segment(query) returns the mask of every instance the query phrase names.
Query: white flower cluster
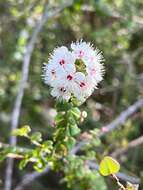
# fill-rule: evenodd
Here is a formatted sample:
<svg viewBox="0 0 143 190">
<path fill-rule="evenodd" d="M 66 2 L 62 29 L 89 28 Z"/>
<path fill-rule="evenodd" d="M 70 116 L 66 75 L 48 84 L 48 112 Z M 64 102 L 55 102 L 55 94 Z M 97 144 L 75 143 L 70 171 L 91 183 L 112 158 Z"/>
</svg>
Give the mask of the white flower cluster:
<svg viewBox="0 0 143 190">
<path fill-rule="evenodd" d="M 98 49 L 94 49 L 92 45 L 89 43 L 84 42 L 81 40 L 71 44 L 71 51 L 70 51 L 64 46 L 56 48 L 53 53 L 50 57 L 48 63 L 49 64 L 44 63 L 44 75 L 43 75 L 45 83 L 52 87 L 51 94 L 52 96 L 57 98 L 58 99 L 64 100 L 68 101 L 71 97 L 74 97 L 81 102 L 85 101 L 92 93 L 97 86 L 97 84 L 102 80 L 103 72 L 104 74 L 103 61 L 103 57 L 99 50 Z"/>
</svg>

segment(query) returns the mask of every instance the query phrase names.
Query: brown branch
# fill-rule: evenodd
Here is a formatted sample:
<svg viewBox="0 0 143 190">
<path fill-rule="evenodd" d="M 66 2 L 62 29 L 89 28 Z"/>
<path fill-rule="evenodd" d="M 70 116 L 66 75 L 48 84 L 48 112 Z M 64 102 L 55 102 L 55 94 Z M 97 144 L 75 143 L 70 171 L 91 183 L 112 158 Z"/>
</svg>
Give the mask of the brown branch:
<svg viewBox="0 0 143 190">
<path fill-rule="evenodd" d="M 49 19 L 53 17 L 58 15 L 64 8 L 72 5 L 72 1 L 71 1 L 64 4 L 60 7 L 52 11 L 50 11 L 48 10 L 48 6 L 46 6 L 43 14 L 41 19 L 37 24 L 34 30 L 31 38 L 29 42 L 26 47 L 26 49 L 23 60 L 22 73 L 22 75 L 21 80 L 19 84 L 17 96 L 15 101 L 14 106 L 12 113 L 11 122 L 11 127 L 10 132 L 18 127 L 18 125 L 20 114 L 21 106 L 27 81 L 28 81 L 29 69 L 29 67 L 33 50 L 36 42 L 37 40 L 38 35 L 42 29 L 45 23 Z M 12 158 L 11 158 L 7 159 L 6 175 L 5 178 L 5 190 L 11 190 L 12 180 L 12 172 L 14 161 Z M 11 136 L 10 139 L 10 144 L 11 146 L 15 146 L 17 143 L 17 138 L 13 136 Z"/>
<path fill-rule="evenodd" d="M 143 145 L 143 136 L 142 136 L 138 138 L 130 142 L 129 142 L 127 146 L 116 150 L 116 151 L 111 154 L 112 157 L 116 157 L 121 155 L 122 154 L 126 153 L 129 149 L 134 148 L 141 145 L 142 143 Z"/>
</svg>

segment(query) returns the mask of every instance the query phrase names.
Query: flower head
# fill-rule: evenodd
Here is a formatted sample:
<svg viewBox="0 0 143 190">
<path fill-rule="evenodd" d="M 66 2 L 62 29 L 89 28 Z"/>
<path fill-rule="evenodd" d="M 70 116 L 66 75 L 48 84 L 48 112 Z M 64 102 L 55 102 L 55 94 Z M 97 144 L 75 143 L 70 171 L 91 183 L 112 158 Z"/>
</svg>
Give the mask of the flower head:
<svg viewBox="0 0 143 190">
<path fill-rule="evenodd" d="M 52 96 L 57 98 L 57 99 L 69 101 L 71 99 L 70 98 L 74 97 L 78 100 L 82 102 L 86 100 L 93 92 L 96 87 L 97 89 L 97 84 L 102 80 L 104 71 L 103 62 L 103 57 L 101 53 L 97 48 L 95 50 L 93 47 L 90 43 L 83 42 L 82 40 L 76 42 L 71 44 L 71 51 L 67 49 L 68 48 L 64 46 L 56 48 L 53 52 L 49 59 L 48 64 L 44 64 L 44 72 L 43 76 L 45 83 L 52 87 L 51 94 Z"/>
</svg>

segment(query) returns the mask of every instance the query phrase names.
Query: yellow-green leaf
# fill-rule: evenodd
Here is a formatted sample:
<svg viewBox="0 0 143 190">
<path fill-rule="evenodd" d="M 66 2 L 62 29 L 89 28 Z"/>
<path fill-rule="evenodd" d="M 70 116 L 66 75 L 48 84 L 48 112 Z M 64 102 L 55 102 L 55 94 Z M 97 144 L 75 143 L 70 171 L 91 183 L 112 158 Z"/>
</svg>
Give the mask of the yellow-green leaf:
<svg viewBox="0 0 143 190">
<path fill-rule="evenodd" d="M 105 176 L 106 176 L 117 173 L 119 171 L 120 167 L 119 163 L 114 159 L 111 157 L 107 156 L 105 157 L 104 157 L 99 166 L 99 170 L 102 175 Z"/>
<path fill-rule="evenodd" d="M 12 131 L 12 135 L 17 136 L 22 136 L 26 137 L 29 135 L 27 134 L 31 132 L 31 130 L 30 126 L 26 125 L 18 129 L 16 129 Z"/>
</svg>

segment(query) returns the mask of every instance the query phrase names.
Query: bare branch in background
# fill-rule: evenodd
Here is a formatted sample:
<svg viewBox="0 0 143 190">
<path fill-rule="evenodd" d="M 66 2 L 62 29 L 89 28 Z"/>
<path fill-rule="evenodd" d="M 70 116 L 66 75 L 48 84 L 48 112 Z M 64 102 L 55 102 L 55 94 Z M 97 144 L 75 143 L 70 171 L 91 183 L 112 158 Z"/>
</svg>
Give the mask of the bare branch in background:
<svg viewBox="0 0 143 190">
<path fill-rule="evenodd" d="M 143 107 L 143 99 L 140 99 L 132 105 L 126 110 L 121 113 L 114 121 L 109 124 L 103 127 L 106 127 L 108 129 L 107 132 L 101 133 L 100 136 L 102 136 L 106 134 L 108 132 L 110 132 L 115 129 L 119 126 L 125 123 L 126 120 L 139 109 Z M 41 176 L 42 174 L 43 173 L 43 175 L 46 173 L 44 169 L 44 172 L 40 173 L 34 172 L 30 174 L 28 178 L 24 177 L 22 181 L 14 190 L 21 190 L 27 185 L 37 178 Z M 140 179 L 132 176 L 130 176 L 126 174 L 119 172 L 117 175 L 118 178 L 124 181 L 129 181 L 129 182 L 138 184 L 140 183 Z M 80 143 L 76 145 L 76 146 L 72 151 L 72 152 L 70 153 L 75 154 L 80 150 L 82 146 L 84 146 L 87 142 L 84 141 Z M 142 143 L 143 139 L 143 137 L 139 137 L 141 138 L 135 140 L 135 141 L 131 143 L 130 147 L 132 147 L 140 143 Z M 97 164 L 92 162 L 88 162 L 88 164 L 90 168 L 98 170 L 98 166 Z M 47 173 L 49 170 L 48 168 L 48 170 Z M 30 179 L 31 177 L 31 181 Z"/>
<path fill-rule="evenodd" d="M 127 146 L 116 150 L 116 151 L 111 154 L 112 157 L 116 157 L 121 155 L 122 154 L 126 153 L 129 149 L 134 148 L 141 145 L 142 143 L 143 145 L 143 136 L 142 136 L 138 138 L 130 142 L 129 142 Z"/>
<path fill-rule="evenodd" d="M 16 190 L 22 190 L 33 181 L 49 172 L 50 170 L 50 169 L 48 166 L 44 171 L 39 173 L 40 172 L 35 172 L 25 175 L 22 180 L 17 186 L 17 187 L 13 189 Z M 136 177 L 130 176 L 126 174 L 119 172 L 116 176 L 121 180 L 127 182 L 127 181 L 135 184 L 139 184 L 140 183 L 140 179 Z M 87 163 L 90 168 L 96 170 L 100 169 L 99 168 L 99 165 L 91 161 L 88 161 Z"/>
<path fill-rule="evenodd" d="M 139 109 L 143 107 L 143 99 L 140 99 L 120 114 L 114 121 L 109 124 L 105 126 L 104 127 L 108 129 L 106 132 L 103 132 L 99 135 L 101 136 L 105 135 L 108 132 L 110 132 L 119 126 L 125 123 L 126 120 Z M 30 183 L 34 180 L 42 175 L 42 174 L 43 173 L 43 176 L 46 173 L 44 169 L 44 172 L 40 173 L 34 172 L 30 174 L 25 175 L 30 177 L 24 177 L 22 181 L 15 189 L 16 190 L 22 190 L 24 186 L 28 185 Z M 123 173 L 118 173 L 117 175 L 120 179 L 125 181 L 129 181 L 133 183 L 139 183 L 140 179 L 135 177 L 129 176 Z M 87 142 L 84 141 L 80 143 L 76 145 L 76 146 L 71 152 L 71 154 L 75 154 L 80 150 L 82 146 L 84 146 Z M 97 170 L 98 169 L 98 165 L 97 164 L 92 162 L 88 162 L 89 166 L 90 167 Z M 139 143 L 140 140 L 136 141 L 137 142 L 132 143 L 132 146 L 138 143 Z M 49 171 L 49 167 L 48 169 L 47 173 Z M 142 142 L 142 137 L 141 140 Z"/>
<path fill-rule="evenodd" d="M 23 60 L 22 73 L 22 75 L 21 80 L 19 84 L 17 96 L 15 101 L 14 106 L 12 113 L 11 120 L 11 127 L 10 132 L 18 127 L 18 125 L 20 114 L 21 106 L 24 94 L 25 87 L 28 80 L 29 71 L 29 67 L 33 50 L 36 42 L 37 40 L 38 35 L 42 29 L 45 23 L 46 22 L 51 18 L 58 15 L 63 9 L 67 7 L 72 5 L 72 1 L 71 1 L 62 5 L 62 6 L 51 11 L 48 10 L 48 6 L 46 6 L 43 14 L 41 19 L 37 24 L 34 30 L 31 38 L 29 42 L 26 47 L 26 49 Z M 12 182 L 12 172 L 14 160 L 12 158 L 8 158 L 7 161 L 6 173 L 5 180 L 5 185 L 4 189 L 7 190 L 11 190 Z M 11 136 L 10 139 L 10 144 L 11 146 L 15 146 L 17 143 L 17 139 L 15 136 Z"/>
<path fill-rule="evenodd" d="M 143 107 L 143 98 L 141 99 L 140 99 L 132 105 L 128 107 L 125 111 L 121 112 L 121 114 L 114 120 L 109 124 L 104 126 L 103 127 L 107 129 L 106 132 L 101 132 L 100 137 L 112 131 L 121 125 L 123 125 L 129 117 L 133 115 L 136 111 Z"/>
<path fill-rule="evenodd" d="M 124 16 L 119 12 L 117 12 L 117 10 L 112 9 L 111 13 L 112 12 L 113 13 L 108 14 L 108 17 L 111 17 L 117 19 L 128 20 L 128 17 Z M 84 11 L 91 12 L 95 12 L 95 11 L 94 7 L 88 4 L 84 4 L 81 6 L 81 10 Z M 134 23 L 135 22 L 137 24 L 142 26 L 143 22 L 143 18 L 141 16 L 133 15 L 132 19 Z M 107 6 L 106 8 L 108 9 Z"/>
<path fill-rule="evenodd" d="M 50 168 L 49 167 L 45 168 L 46 169 L 42 172 L 33 172 L 25 175 L 22 180 L 17 186 L 14 190 L 23 190 L 25 186 L 26 186 L 31 183 L 31 182 L 44 175 L 49 172 Z"/>
<path fill-rule="evenodd" d="M 140 99 L 137 101 L 132 105 L 128 107 L 125 111 L 121 112 L 121 113 L 117 118 L 107 125 L 106 125 L 101 128 L 106 129 L 105 131 L 100 133 L 99 137 L 101 137 L 112 131 L 121 125 L 123 125 L 130 116 L 131 116 L 141 108 L 143 108 L 143 99 Z M 82 147 L 88 142 L 86 141 L 82 141 L 80 142 L 75 146 L 71 152 L 72 154 L 76 154 L 81 148 Z"/>
<path fill-rule="evenodd" d="M 140 183 L 140 179 L 136 177 L 130 176 L 124 173 L 120 172 L 119 172 L 115 175 L 121 180 L 127 182 L 127 181 L 132 183 L 135 184 L 139 184 Z M 99 169 L 99 165 L 93 162 L 94 161 L 89 161 L 88 164 L 88 166 L 92 169 L 98 170 Z"/>
</svg>

